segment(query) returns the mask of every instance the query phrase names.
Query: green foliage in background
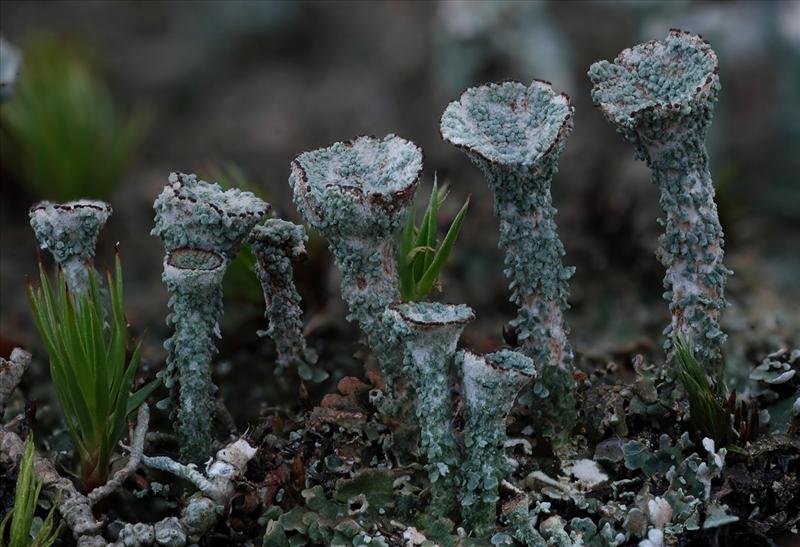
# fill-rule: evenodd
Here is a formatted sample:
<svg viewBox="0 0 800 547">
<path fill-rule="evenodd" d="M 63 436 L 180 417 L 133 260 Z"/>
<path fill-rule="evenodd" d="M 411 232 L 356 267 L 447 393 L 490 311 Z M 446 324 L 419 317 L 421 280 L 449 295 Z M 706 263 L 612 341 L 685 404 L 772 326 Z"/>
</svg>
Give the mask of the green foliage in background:
<svg viewBox="0 0 800 547">
<path fill-rule="evenodd" d="M 62 526 L 54 527 L 54 514 L 58 499 L 51 507 L 45 519 L 36 521 L 34 516 L 43 482 L 36 479 L 34 472 L 34 444 L 31 434 L 26 441 L 24 454 L 20 461 L 15 493 L 13 509 L 0 521 L 0 545 L 11 547 L 48 547 L 54 544 L 60 533 Z M 10 519 L 11 523 L 9 541 L 5 543 L 6 529 Z M 33 529 L 35 523 L 37 529 Z"/>
<path fill-rule="evenodd" d="M 459 233 L 469 205 L 469 196 L 456 215 L 438 249 L 438 211 L 450 192 L 446 185 L 439 188 L 435 179 L 432 192 L 420 226 L 416 226 L 416 204 L 411 208 L 402 232 L 397 258 L 401 297 L 403 301 L 414 301 L 424 299 L 432 291 L 440 274 L 447 262 Z"/>
<path fill-rule="evenodd" d="M 107 85 L 75 45 L 49 35 L 29 40 L 23 49 L 23 64 L 15 94 L 1 109 L 0 118 L 3 132 L 2 161 L 38 196 L 45 199 L 64 201 L 81 198 L 107 198 L 123 175 L 142 136 L 148 119 L 140 113 L 126 117 L 115 102 Z"/>
<path fill-rule="evenodd" d="M 136 410 L 159 384 L 156 380 L 130 396 L 130 392 L 139 362 L 141 345 L 137 344 L 129 360 L 127 356 L 129 337 L 123 310 L 123 284 L 121 262 L 117 255 L 114 276 L 108 271 L 107 284 L 111 307 L 110 316 L 106 321 L 102 293 L 93 268 L 89 266 L 89 292 L 79 300 L 69 293 L 63 274 L 59 273 L 55 292 L 42 265 L 39 265 L 40 287 L 28 286 L 29 299 L 37 326 L 49 354 L 51 375 L 64 417 L 79 456 L 81 485 L 84 494 L 107 481 L 113 449 L 126 432 L 126 417 Z"/>
</svg>

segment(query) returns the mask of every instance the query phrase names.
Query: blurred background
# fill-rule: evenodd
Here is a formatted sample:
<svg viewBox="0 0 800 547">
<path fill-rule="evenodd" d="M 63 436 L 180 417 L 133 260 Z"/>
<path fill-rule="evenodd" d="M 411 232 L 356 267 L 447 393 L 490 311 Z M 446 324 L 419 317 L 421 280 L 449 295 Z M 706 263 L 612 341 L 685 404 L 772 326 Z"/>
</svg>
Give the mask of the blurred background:
<svg viewBox="0 0 800 547">
<path fill-rule="evenodd" d="M 425 153 L 422 199 L 436 175 L 453 189 L 440 220 L 443 231 L 469 193 L 473 202 L 437 299 L 471 304 L 480 318 L 466 330 L 465 344 L 481 352 L 502 345 L 502 325 L 516 313 L 508 299 L 490 194 L 479 171 L 460 152 L 440 139 L 439 115 L 465 88 L 489 81 L 546 79 L 573 99 L 576 120 L 553 185 L 559 231 L 567 251 L 566 263 L 578 267 L 571 284 L 572 341 L 585 362 L 626 364 L 635 351 L 660 359 L 661 331 L 669 316 L 661 297 L 663 270 L 654 255 L 658 234 L 658 195 L 645 167 L 591 104 L 587 69 L 594 60 L 611 59 L 624 48 L 646 40 L 664 38 L 672 26 L 704 35 L 719 54 L 723 89 L 708 142 L 721 219 L 726 233 L 726 262 L 736 273 L 729 282 L 730 308 L 723 317 L 732 382 L 737 381 L 737 364 L 759 361 L 767 352 L 798 341 L 800 290 L 800 2 L 628 2 L 404 1 L 382 2 L 174 1 L 70 1 L 48 2 L 2 0 L 0 32 L 24 57 L 14 96 L 1 106 L 0 335 L 3 355 L 14 345 L 39 348 L 24 289 L 24 275 L 35 273 L 36 244 L 28 223 L 28 206 L 40 199 L 102 198 L 111 202 L 115 212 L 101 236 L 97 262 L 108 263 L 119 241 L 125 272 L 128 319 L 145 338 L 145 358 L 152 371 L 162 367 L 167 293 L 161 281 L 162 243 L 149 233 L 153 223 L 152 202 L 174 170 L 255 190 L 272 204 L 277 215 L 298 222 L 287 182 L 290 162 L 298 153 L 364 134 L 396 134 L 419 143 Z M 228 275 L 221 352 L 215 373 L 225 396 L 242 396 L 233 411 L 237 417 L 252 418 L 254 406 L 278 395 L 241 386 L 272 384 L 271 342 L 255 335 L 264 326 L 262 293 L 244 257 Z M 361 370 L 354 353 L 356 327 L 346 324 L 335 272 L 324 241 L 312 237 L 309 259 L 296 267 L 310 338 L 332 380 Z"/>
</svg>

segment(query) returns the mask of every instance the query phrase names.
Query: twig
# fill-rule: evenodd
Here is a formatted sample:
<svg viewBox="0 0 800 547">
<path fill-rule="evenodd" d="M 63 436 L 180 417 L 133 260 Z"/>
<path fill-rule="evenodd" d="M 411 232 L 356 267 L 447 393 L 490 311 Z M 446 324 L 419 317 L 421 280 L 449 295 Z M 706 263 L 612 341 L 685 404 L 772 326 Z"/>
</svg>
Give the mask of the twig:
<svg viewBox="0 0 800 547">
<path fill-rule="evenodd" d="M 136 469 L 139 465 L 142 458 L 145 438 L 149 423 L 149 406 L 144 402 L 139 408 L 137 416 L 137 424 L 131 438 L 131 446 L 129 459 L 125 466 L 116 472 L 112 478 L 103 485 L 96 488 L 87 495 L 90 504 L 94 505 L 110 494 L 124 482 Z"/>
</svg>

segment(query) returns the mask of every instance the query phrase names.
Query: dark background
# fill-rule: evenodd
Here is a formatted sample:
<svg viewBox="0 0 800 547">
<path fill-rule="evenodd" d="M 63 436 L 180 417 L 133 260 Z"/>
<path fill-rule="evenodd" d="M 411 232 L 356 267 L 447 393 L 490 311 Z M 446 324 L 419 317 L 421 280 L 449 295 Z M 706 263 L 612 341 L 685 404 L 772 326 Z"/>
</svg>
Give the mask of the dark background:
<svg viewBox="0 0 800 547">
<path fill-rule="evenodd" d="M 800 288 L 800 2 L 369 2 L 143 1 L 1 2 L 0 32 L 22 50 L 37 36 L 49 34 L 86 48 L 123 111 L 147 113 L 151 120 L 135 159 L 109 198 L 116 212 L 101 236 L 97 262 L 108 262 L 118 241 L 123 255 L 129 320 L 138 332 L 145 331 L 145 357 L 153 369 L 162 366 L 167 294 L 160 280 L 162 246 L 152 235 L 152 203 L 171 171 L 200 172 L 212 165 L 236 164 L 265 192 L 278 215 L 299 222 L 287 183 L 289 163 L 298 153 L 364 134 L 394 133 L 417 142 L 425 151 L 424 191 L 436 175 L 453 186 L 442 220 L 442 230 L 469 193 L 473 203 L 450 266 L 445 270 L 442 300 L 469 303 L 480 318 L 466 330 L 465 344 L 483 352 L 502 343 L 501 326 L 514 315 L 505 287 L 490 194 L 479 172 L 460 152 L 440 139 L 438 125 L 445 106 L 469 86 L 500 79 L 545 79 L 570 95 L 576 110 L 574 132 L 568 140 L 553 187 L 559 231 L 567 251 L 566 262 L 578 268 L 571 285 L 572 341 L 581 354 L 609 361 L 639 349 L 659 359 L 660 332 L 667 319 L 667 304 L 660 300 L 663 271 L 654 256 L 658 234 L 658 191 L 649 181 L 647 169 L 591 104 L 588 65 L 644 40 L 664 38 L 672 26 L 704 35 L 719 54 L 723 89 L 708 143 L 726 240 L 727 264 L 737 272 L 728 285 L 732 307 L 724 316 L 730 368 L 798 339 Z M 36 244 L 26 216 L 30 203 L 48 197 L 32 190 L 10 166 L 3 164 L 0 233 L 0 327 L 4 348 L 15 343 L 36 349 L 38 342 L 26 301 L 23 276 L 35 272 Z M 358 371 L 351 357 L 356 328 L 345 324 L 336 275 L 324 245 L 312 242 L 310 261 L 296 267 L 313 343 L 323 354 L 322 366 L 336 373 Z M 270 378 L 269 341 L 256 339 L 255 329 L 264 327 L 259 300 L 228 298 L 226 306 L 220 377 L 241 371 L 245 378 Z"/>
</svg>

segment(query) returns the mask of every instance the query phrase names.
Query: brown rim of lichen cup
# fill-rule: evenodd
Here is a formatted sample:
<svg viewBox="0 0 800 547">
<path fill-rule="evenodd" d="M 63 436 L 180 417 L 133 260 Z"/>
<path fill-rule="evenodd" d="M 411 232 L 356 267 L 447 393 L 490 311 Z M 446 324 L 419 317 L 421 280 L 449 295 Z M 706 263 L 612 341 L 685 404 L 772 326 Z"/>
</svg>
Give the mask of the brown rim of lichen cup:
<svg viewBox="0 0 800 547">
<path fill-rule="evenodd" d="M 434 329 L 449 326 L 458 326 L 465 325 L 475 319 L 475 314 L 472 309 L 464 305 L 448 303 L 438 303 L 441 305 L 453 309 L 463 306 L 467 312 L 461 317 L 448 321 L 434 321 L 416 320 L 402 310 L 412 304 L 426 304 L 423 302 L 396 302 L 387 307 L 391 310 L 397 313 L 403 321 L 417 329 L 422 330 Z"/>
</svg>

